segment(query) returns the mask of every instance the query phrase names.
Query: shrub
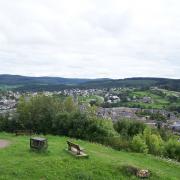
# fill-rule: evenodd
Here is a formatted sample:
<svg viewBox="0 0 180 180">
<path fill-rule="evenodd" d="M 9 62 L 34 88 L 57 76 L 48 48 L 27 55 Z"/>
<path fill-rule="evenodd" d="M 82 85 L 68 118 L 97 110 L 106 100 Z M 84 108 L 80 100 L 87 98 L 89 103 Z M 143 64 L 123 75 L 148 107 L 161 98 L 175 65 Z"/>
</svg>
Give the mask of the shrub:
<svg viewBox="0 0 180 180">
<path fill-rule="evenodd" d="M 125 165 L 121 167 L 121 169 L 124 174 L 128 176 L 132 176 L 132 175 L 136 176 L 137 173 L 140 168 L 130 165 Z"/>
<path fill-rule="evenodd" d="M 63 112 L 58 114 L 53 122 L 53 130 L 55 134 L 64 135 L 65 135 L 78 138 L 85 139 L 89 140 L 94 141 L 97 139 L 105 138 L 106 137 L 111 137 L 115 135 L 116 133 L 113 127 L 113 125 L 111 121 L 102 119 L 95 117 L 89 118 L 89 116 L 80 112 L 76 112 L 72 113 Z"/>
<path fill-rule="evenodd" d="M 180 142 L 179 142 L 175 139 L 170 139 L 169 141 L 165 143 L 164 150 L 164 156 L 169 158 L 176 159 L 178 161 L 180 161 Z"/>
<path fill-rule="evenodd" d="M 170 129 L 165 128 L 162 128 L 158 129 L 158 131 L 161 137 L 164 141 L 168 141 L 171 137 L 173 137 L 172 131 L 168 130 Z"/>
<path fill-rule="evenodd" d="M 96 141 L 104 145 L 109 146 L 117 150 L 125 150 L 129 151 L 130 149 L 130 141 L 120 136 L 117 136 L 113 137 L 108 137 L 96 138 Z"/>
<path fill-rule="evenodd" d="M 135 152 L 146 153 L 148 152 L 148 148 L 144 140 L 141 136 L 140 134 L 135 136 L 134 135 L 132 142 L 132 148 Z"/>
<path fill-rule="evenodd" d="M 180 105 L 178 105 L 174 103 L 170 105 L 169 104 L 168 110 L 171 111 L 178 111 L 176 112 L 180 113 Z"/>
<path fill-rule="evenodd" d="M 163 115 L 160 113 L 153 113 L 150 115 L 150 119 L 160 121 L 164 121 L 165 122 L 167 118 Z"/>
<path fill-rule="evenodd" d="M 88 120 L 88 125 L 87 123 L 85 127 L 84 127 L 86 130 L 86 136 L 85 134 L 86 139 L 90 140 L 94 140 L 108 137 L 112 137 L 116 135 L 117 135 L 117 134 L 113 127 L 113 123 L 111 121 L 95 117 L 92 118 L 87 118 Z"/>
<path fill-rule="evenodd" d="M 150 153 L 156 155 L 161 155 L 163 150 L 163 141 L 159 134 L 153 134 L 150 128 L 149 127 L 145 129 L 143 133 L 143 137 L 147 146 L 148 146 L 149 152 Z"/>
<path fill-rule="evenodd" d="M 52 134 L 69 136 L 77 138 L 85 139 L 94 141 L 98 138 L 99 139 L 107 137 L 112 137 L 118 134 L 114 129 L 112 121 L 111 121 L 96 117 L 95 108 L 93 107 L 84 113 L 80 112 L 76 105 L 71 97 L 68 97 L 61 102 L 60 99 L 53 97 L 48 97 L 40 94 L 33 97 L 26 98 L 22 97 L 19 102 L 17 109 L 17 113 L 14 114 L 13 119 L 8 117 L 0 117 L 0 131 L 13 131 L 19 129 L 29 130 L 33 130 L 34 132 L 46 134 L 48 133 Z"/>
<path fill-rule="evenodd" d="M 145 125 L 145 124 L 139 121 L 133 120 L 123 119 L 125 120 L 117 120 L 119 121 L 115 122 L 114 127 L 117 132 L 121 135 L 125 136 L 126 137 L 133 137 L 133 136 L 143 132 L 146 126 Z"/>
<path fill-rule="evenodd" d="M 54 118 L 56 113 L 58 112 L 59 106 L 58 102 L 53 97 L 49 97 L 42 95 L 39 95 L 32 97 L 28 100 L 24 98 L 20 98 L 22 99 L 20 100 L 17 108 L 17 113 L 18 115 L 17 120 L 21 125 L 22 123 L 22 129 L 29 129 L 34 131 L 38 133 L 44 133 L 44 134 L 53 132 L 52 131 L 52 122 Z"/>
<path fill-rule="evenodd" d="M 62 113 L 58 113 L 52 123 L 52 133 L 58 135 L 66 135 L 67 137 L 69 130 L 69 126 L 70 126 L 69 124 L 70 114 L 66 112 L 60 112 Z"/>
<path fill-rule="evenodd" d="M 150 153 L 156 155 L 161 155 L 163 150 L 163 142 L 160 136 L 158 135 L 152 134 L 149 138 L 149 139 L 151 143 L 148 144 L 149 152 Z"/>
</svg>

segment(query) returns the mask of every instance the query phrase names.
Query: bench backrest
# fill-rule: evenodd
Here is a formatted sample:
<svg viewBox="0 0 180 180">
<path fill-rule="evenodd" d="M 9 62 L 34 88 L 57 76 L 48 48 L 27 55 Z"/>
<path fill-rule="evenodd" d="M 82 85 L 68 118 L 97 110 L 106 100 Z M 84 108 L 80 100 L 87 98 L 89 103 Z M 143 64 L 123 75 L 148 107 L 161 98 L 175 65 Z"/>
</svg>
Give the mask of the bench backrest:
<svg viewBox="0 0 180 180">
<path fill-rule="evenodd" d="M 73 143 L 69 141 L 67 141 L 68 146 L 71 147 L 72 147 L 78 150 L 79 152 L 80 150 L 80 149 L 79 145 Z"/>
<path fill-rule="evenodd" d="M 17 135 L 29 135 L 33 134 L 33 131 L 31 130 L 16 130 L 15 133 Z"/>
</svg>

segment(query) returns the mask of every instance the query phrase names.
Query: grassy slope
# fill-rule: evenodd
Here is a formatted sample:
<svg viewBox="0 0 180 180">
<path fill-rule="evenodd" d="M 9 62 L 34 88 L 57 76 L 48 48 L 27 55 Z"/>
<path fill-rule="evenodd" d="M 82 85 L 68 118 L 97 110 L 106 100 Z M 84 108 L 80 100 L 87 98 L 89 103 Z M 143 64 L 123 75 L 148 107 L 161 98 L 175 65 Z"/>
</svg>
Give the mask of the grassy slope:
<svg viewBox="0 0 180 180">
<path fill-rule="evenodd" d="M 127 164 L 149 169 L 153 172 L 153 176 L 149 179 L 163 179 L 176 180 L 180 179 L 180 164 L 167 162 L 164 160 L 160 160 L 152 156 L 148 155 L 139 154 L 115 151 L 115 150 L 96 144 L 92 144 L 84 141 L 78 140 L 75 141 L 85 148 L 90 156 L 90 159 L 77 159 L 72 156 L 65 151 L 67 137 L 62 137 L 48 136 L 49 144 L 49 149 L 47 153 L 38 153 L 29 151 L 29 138 L 25 136 L 15 137 L 14 135 L 8 134 L 0 133 L 0 139 L 8 139 L 12 142 L 11 146 L 4 149 L 0 149 L 0 179 L 21 180 L 39 179 L 43 180 L 47 179 L 54 180 L 58 179 L 87 180 L 101 180 L 134 179 L 138 179 L 132 176 L 130 177 L 126 176 L 126 174 L 122 173 L 121 166 Z"/>
<path fill-rule="evenodd" d="M 92 95 L 88 96 L 78 96 L 79 103 L 88 103 L 93 99 L 97 100 L 97 102 L 102 103 L 104 102 L 104 98 L 100 96 L 96 95 Z"/>
<path fill-rule="evenodd" d="M 134 95 L 138 97 L 142 98 L 146 96 L 150 97 L 152 98 L 154 102 L 152 103 L 135 102 L 129 102 L 125 104 L 127 105 L 139 105 L 137 104 L 144 106 L 145 108 L 149 108 L 149 106 L 150 106 L 155 109 L 161 109 L 165 107 L 169 104 L 169 101 L 166 99 L 158 95 L 154 94 L 151 92 L 147 90 L 148 91 L 136 91 L 131 93 L 132 96 L 134 96 Z"/>
</svg>

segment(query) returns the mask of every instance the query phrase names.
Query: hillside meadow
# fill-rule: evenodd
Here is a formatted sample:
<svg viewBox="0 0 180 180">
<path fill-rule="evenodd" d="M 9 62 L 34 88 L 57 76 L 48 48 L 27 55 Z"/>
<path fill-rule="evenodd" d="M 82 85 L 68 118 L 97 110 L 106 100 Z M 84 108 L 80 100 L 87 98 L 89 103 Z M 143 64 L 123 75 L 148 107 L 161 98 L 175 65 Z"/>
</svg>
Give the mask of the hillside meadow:
<svg viewBox="0 0 180 180">
<path fill-rule="evenodd" d="M 126 166 L 132 166 L 144 169 L 149 169 L 151 172 L 151 177 L 148 179 L 157 180 L 180 180 L 180 164 L 176 162 L 164 160 L 151 155 L 146 155 L 142 154 L 117 151 L 105 146 L 80 140 L 71 139 L 70 140 L 76 143 L 85 148 L 90 158 L 84 159 L 78 159 L 73 156 L 64 150 L 67 146 L 66 142 L 70 138 L 65 137 L 55 136 L 50 135 L 46 136 L 48 139 L 48 143 L 49 147 L 47 152 L 41 152 L 41 153 L 30 151 L 29 146 L 29 136 L 16 136 L 13 134 L 4 133 L 0 133 L 0 139 L 4 139 L 10 141 L 10 145 L 6 148 L 0 149 L 0 179 L 7 180 L 53 180 L 79 180 L 100 180 L 139 179 L 132 175 L 127 173 L 123 167 Z"/>
</svg>

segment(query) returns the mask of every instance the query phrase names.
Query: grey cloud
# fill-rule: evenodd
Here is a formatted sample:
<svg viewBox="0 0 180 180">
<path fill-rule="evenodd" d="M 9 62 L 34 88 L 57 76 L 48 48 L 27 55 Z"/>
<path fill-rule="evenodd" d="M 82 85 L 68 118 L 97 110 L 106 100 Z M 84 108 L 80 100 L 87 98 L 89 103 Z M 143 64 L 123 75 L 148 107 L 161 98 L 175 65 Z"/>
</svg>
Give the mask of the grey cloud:
<svg viewBox="0 0 180 180">
<path fill-rule="evenodd" d="M 6 73 L 41 76 L 42 75 L 72 77 L 85 77 L 89 78 L 104 77 L 119 78 L 137 76 L 151 76 L 180 78 L 180 63 L 179 59 L 180 55 L 180 36 L 179 32 L 180 28 L 180 13 L 178 8 L 180 4 L 178 0 L 171 1 L 155 0 L 150 1 L 138 0 L 137 1 L 129 0 L 125 1 L 121 0 L 79 0 L 75 1 L 71 0 L 25 0 L 8 0 L 6 1 L 0 0 L 0 73 Z"/>
</svg>

